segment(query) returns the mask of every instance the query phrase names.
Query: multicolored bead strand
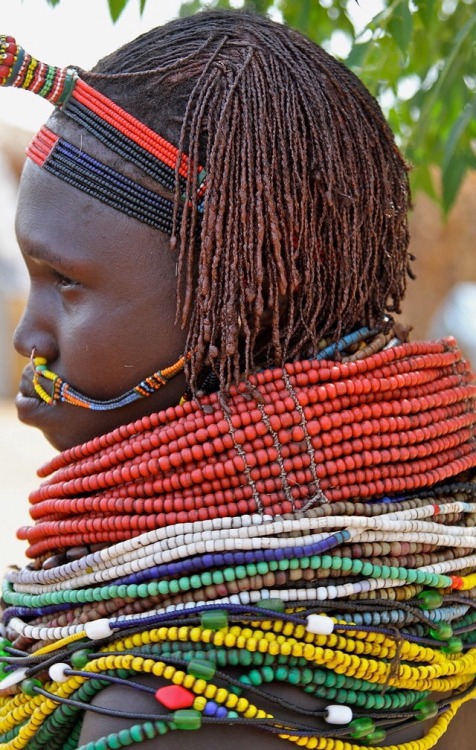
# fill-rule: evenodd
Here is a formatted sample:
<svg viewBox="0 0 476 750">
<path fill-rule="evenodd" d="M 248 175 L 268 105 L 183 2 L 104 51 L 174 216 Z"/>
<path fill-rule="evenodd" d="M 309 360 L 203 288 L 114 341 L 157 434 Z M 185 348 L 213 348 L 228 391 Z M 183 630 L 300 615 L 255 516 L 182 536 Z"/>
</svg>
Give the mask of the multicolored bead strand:
<svg viewBox="0 0 476 750">
<path fill-rule="evenodd" d="M 0 86 L 23 88 L 46 99 L 105 144 L 108 148 L 142 169 L 170 192 L 175 190 L 177 171 L 182 189 L 185 189 L 187 180 L 192 179 L 200 197 L 205 193 L 205 172 L 199 165 L 193 171 L 193 175 L 189 174 L 190 160 L 174 146 L 109 99 L 83 81 L 74 67 L 62 69 L 40 62 L 28 53 L 10 36 L 0 35 Z"/>
<path fill-rule="evenodd" d="M 60 376 L 49 370 L 46 359 L 32 354 L 31 361 L 33 369 L 33 386 L 37 394 L 42 400 L 51 405 L 57 402 L 63 402 L 97 411 L 116 409 L 151 395 L 165 385 L 172 378 L 184 369 L 185 357 L 184 355 L 173 365 L 157 372 L 143 380 L 135 387 L 119 397 L 103 401 L 93 399 L 81 393 L 63 380 Z M 51 394 L 41 385 L 40 378 L 53 382 L 53 390 Z"/>
<path fill-rule="evenodd" d="M 18 534 L 29 541 L 30 566 L 9 570 L 3 585 L 5 639 L 0 646 L 0 741 L 7 749 L 78 748 L 81 715 L 99 689 L 126 681 L 131 689 L 156 695 L 157 711 L 140 716 L 125 707 L 110 710 L 113 717 L 134 719 L 134 726 L 83 746 L 83 750 L 125 746 L 173 731 L 199 728 L 211 723 L 250 725 L 307 748 L 354 750 L 376 744 L 406 750 L 430 750 L 462 704 L 476 695 L 476 516 L 475 385 L 454 341 L 398 343 L 367 330 L 321 348 L 328 358 L 332 350 L 339 361 L 320 358 L 254 374 L 230 392 L 227 402 L 214 393 L 139 420 L 63 453 L 40 471 L 45 481 L 30 497 L 33 525 Z M 394 732 L 433 716 L 435 722 L 422 740 L 395 745 Z M 156 690 L 139 681 L 143 674 L 159 676 L 165 685 Z M 291 686 L 293 703 L 271 690 L 276 682 Z M 316 702 L 311 712 L 299 692 Z"/>
</svg>

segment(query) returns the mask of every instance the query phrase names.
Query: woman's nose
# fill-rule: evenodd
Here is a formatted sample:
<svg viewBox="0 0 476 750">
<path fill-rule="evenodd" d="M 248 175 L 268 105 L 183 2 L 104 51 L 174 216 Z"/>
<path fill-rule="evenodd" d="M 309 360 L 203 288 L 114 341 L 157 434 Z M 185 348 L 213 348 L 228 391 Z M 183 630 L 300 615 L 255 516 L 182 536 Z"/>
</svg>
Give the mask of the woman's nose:
<svg viewBox="0 0 476 750">
<path fill-rule="evenodd" d="M 19 354 L 26 357 L 30 357 L 33 350 L 35 350 L 36 355 L 44 357 L 50 362 L 57 358 L 57 347 L 54 335 L 50 327 L 47 322 L 45 315 L 40 313 L 36 308 L 35 302 L 30 295 L 29 299 L 23 314 L 15 330 L 13 338 L 13 343 L 14 347 Z"/>
</svg>

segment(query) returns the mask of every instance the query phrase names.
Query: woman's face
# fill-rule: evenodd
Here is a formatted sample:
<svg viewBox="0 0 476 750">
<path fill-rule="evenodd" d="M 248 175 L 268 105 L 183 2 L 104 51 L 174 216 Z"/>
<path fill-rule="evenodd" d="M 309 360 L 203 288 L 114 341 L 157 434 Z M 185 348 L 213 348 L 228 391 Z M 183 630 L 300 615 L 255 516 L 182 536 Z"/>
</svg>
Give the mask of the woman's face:
<svg viewBox="0 0 476 750">
<path fill-rule="evenodd" d="M 18 352 L 29 359 L 32 350 L 47 359 L 49 368 L 78 390 L 92 398 L 104 400 L 119 396 L 156 371 L 175 363 L 184 352 L 186 335 L 175 323 L 175 257 L 166 235 L 106 206 L 27 161 L 21 180 L 16 222 L 17 237 L 30 277 L 31 284 L 27 307 L 15 333 L 14 344 Z M 24 369 L 16 402 L 20 420 L 41 429 L 53 446 L 63 450 L 152 412 L 177 403 L 186 387 L 182 373 L 152 396 L 119 409 L 99 412 L 63 403 L 48 406 L 35 393 L 32 383 L 32 367 L 28 364 Z"/>
</svg>

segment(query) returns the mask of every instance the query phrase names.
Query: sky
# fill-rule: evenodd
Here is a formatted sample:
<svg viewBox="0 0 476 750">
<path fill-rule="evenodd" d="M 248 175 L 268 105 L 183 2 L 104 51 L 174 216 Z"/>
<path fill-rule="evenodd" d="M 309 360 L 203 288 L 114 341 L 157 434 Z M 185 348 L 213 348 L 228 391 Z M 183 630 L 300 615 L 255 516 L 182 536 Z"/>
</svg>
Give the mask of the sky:
<svg viewBox="0 0 476 750">
<path fill-rule="evenodd" d="M 182 0 L 148 0 L 142 19 L 139 12 L 139 0 L 130 0 L 123 13 L 114 25 L 111 20 L 106 0 L 61 0 L 60 4 L 53 8 L 44 0 L 0 0 L 0 32 L 15 37 L 18 42 L 33 55 L 43 61 L 61 67 L 73 64 L 88 69 L 99 59 L 140 34 L 177 16 Z M 4 90 L 2 94 L 0 119 L 29 130 L 37 130 L 50 114 L 52 105 L 24 91 Z"/>
</svg>

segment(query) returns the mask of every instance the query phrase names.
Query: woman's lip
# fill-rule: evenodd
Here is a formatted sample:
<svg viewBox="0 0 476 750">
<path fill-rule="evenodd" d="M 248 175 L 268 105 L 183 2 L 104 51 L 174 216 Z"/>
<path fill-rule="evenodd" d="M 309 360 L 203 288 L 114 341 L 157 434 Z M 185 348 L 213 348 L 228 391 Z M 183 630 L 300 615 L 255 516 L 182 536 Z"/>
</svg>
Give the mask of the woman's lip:
<svg viewBox="0 0 476 750">
<path fill-rule="evenodd" d="M 22 388 L 17 395 L 15 401 L 18 417 L 20 421 L 30 423 L 36 421 L 36 419 L 44 410 L 48 405 L 39 399 L 36 395 L 32 396 L 25 392 Z"/>
</svg>

